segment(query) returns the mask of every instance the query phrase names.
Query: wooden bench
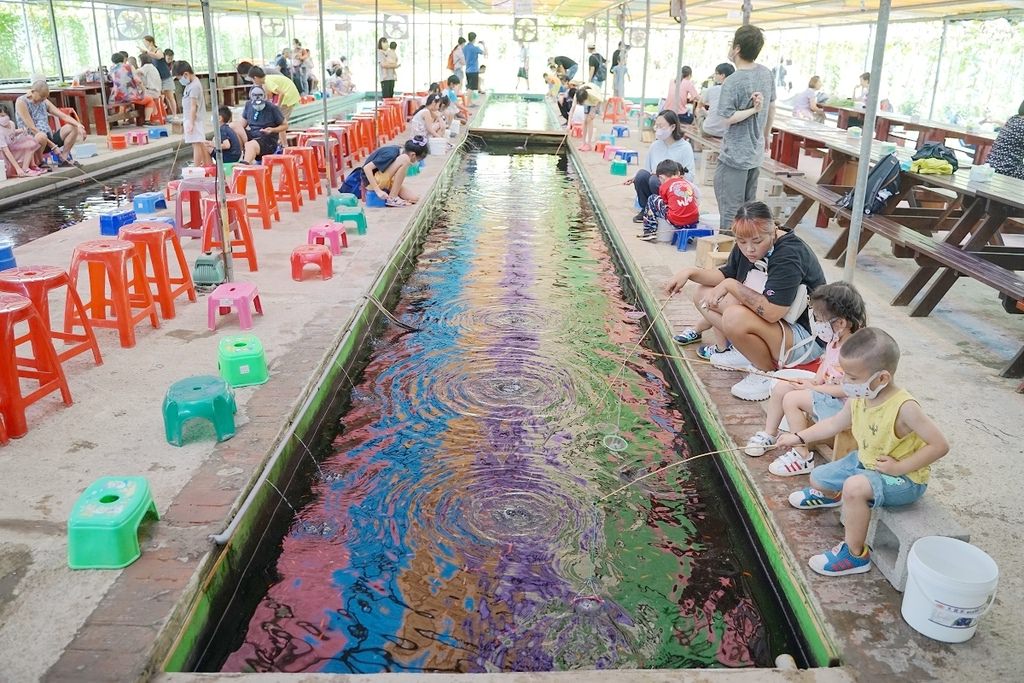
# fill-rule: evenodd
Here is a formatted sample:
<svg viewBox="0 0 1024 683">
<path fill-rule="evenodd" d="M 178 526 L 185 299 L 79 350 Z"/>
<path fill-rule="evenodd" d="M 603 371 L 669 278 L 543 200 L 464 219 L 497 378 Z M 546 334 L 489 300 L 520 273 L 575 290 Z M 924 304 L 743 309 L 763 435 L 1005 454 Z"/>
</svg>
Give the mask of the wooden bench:
<svg viewBox="0 0 1024 683">
<path fill-rule="evenodd" d="M 825 210 L 835 213 L 835 202 L 842 196 L 827 186 L 818 184 L 802 176 L 790 175 L 784 175 L 779 178 L 789 194 L 796 194 L 803 197 L 801 202 L 791 215 L 785 224 L 786 229 L 794 229 L 816 202 Z"/>
<path fill-rule="evenodd" d="M 97 132 L 101 135 L 107 135 L 112 123 L 129 122 L 137 126 L 142 126 L 145 122 L 145 108 L 142 104 L 122 103 L 108 103 L 105 109 L 102 105 L 93 106 L 93 116 L 96 121 Z"/>
</svg>

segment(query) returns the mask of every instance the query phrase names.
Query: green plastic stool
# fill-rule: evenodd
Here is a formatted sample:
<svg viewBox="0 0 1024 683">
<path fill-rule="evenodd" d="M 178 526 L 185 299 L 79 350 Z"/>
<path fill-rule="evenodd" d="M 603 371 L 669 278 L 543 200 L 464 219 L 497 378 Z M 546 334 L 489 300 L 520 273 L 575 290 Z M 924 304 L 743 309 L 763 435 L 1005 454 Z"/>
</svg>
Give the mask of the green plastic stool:
<svg viewBox="0 0 1024 683">
<path fill-rule="evenodd" d="M 616 160 L 611 162 L 611 175 L 616 176 L 627 176 L 627 162 L 623 160 Z"/>
<path fill-rule="evenodd" d="M 367 228 L 366 220 L 363 206 L 336 206 L 329 212 L 329 216 L 333 221 L 341 223 L 355 223 L 357 230 L 357 234 L 362 235 L 366 234 Z"/>
<path fill-rule="evenodd" d="M 347 193 L 342 193 L 344 194 L 332 195 L 328 198 L 328 216 L 331 216 L 337 207 L 355 207 L 359 206 L 359 200 L 355 195 Z"/>
<path fill-rule="evenodd" d="M 212 376 L 195 376 L 175 383 L 168 389 L 163 405 L 166 439 L 171 445 L 182 446 L 182 427 L 185 422 L 193 418 L 204 418 L 212 422 L 216 432 L 218 443 L 229 439 L 235 435 L 234 415 L 237 409 L 233 393 L 223 378 Z"/>
<path fill-rule="evenodd" d="M 225 337 L 219 342 L 218 353 L 218 367 L 221 375 L 232 388 L 262 384 L 268 381 L 269 375 L 263 347 L 261 342 L 255 335 L 238 335 Z"/>
<path fill-rule="evenodd" d="M 196 260 L 192 275 L 194 285 L 213 286 L 221 284 L 226 281 L 226 275 L 223 257 L 220 251 L 213 252 L 199 255 Z"/>
<path fill-rule="evenodd" d="M 411 163 L 407 169 L 406 173 L 407 177 L 418 176 L 421 170 L 418 162 L 415 163 Z"/>
<path fill-rule="evenodd" d="M 223 164 L 224 171 L 224 175 L 225 179 L 231 179 L 233 175 L 233 169 L 236 163 L 230 162 Z"/>
<path fill-rule="evenodd" d="M 68 523 L 68 564 L 71 569 L 120 569 L 133 563 L 141 554 L 138 538 L 138 529 L 142 520 L 148 516 L 155 520 L 160 520 L 147 480 L 143 477 L 123 476 L 119 477 L 103 477 L 95 481 L 81 494 L 73 507 Z"/>
</svg>

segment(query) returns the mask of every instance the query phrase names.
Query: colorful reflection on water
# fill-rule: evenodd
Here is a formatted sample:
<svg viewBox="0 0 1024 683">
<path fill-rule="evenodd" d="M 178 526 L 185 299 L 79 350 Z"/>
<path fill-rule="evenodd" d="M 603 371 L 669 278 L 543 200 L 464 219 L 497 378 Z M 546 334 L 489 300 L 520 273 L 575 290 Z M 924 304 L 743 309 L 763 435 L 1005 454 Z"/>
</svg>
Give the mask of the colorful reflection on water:
<svg viewBox="0 0 1024 683">
<path fill-rule="evenodd" d="M 425 671 L 472 672 L 593 668 L 763 666 L 789 647 L 769 600 L 749 572 L 749 549 L 739 548 L 717 473 L 708 459 L 651 478 L 604 502 L 598 499 L 631 479 L 689 455 L 684 418 L 652 357 L 641 353 L 629 359 L 618 383 L 621 362 L 649 324 L 626 304 L 607 248 L 563 158 L 547 155 L 497 155 L 468 153 L 398 305 L 397 315 L 424 331 L 405 334 L 390 328 L 377 343 L 310 497 L 295 517 L 269 570 L 271 583 L 221 669 L 225 671 L 342 672 Z M 617 453 L 602 444 L 617 422 L 627 448 Z"/>
<path fill-rule="evenodd" d="M 518 98 L 510 97 L 489 97 L 480 121 L 476 123 L 476 127 L 488 129 L 547 130 L 555 130 L 559 128 L 553 118 L 546 101 L 534 100 L 526 101 Z"/>
</svg>

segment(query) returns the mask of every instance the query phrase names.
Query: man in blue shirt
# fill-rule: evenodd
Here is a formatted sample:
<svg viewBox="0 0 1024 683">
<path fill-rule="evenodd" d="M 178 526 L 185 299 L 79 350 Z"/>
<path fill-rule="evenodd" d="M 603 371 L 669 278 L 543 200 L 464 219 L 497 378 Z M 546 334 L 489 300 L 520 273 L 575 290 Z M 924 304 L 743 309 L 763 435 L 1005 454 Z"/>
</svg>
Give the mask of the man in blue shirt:
<svg viewBox="0 0 1024 683">
<path fill-rule="evenodd" d="M 279 141 L 279 134 L 287 130 L 288 125 L 280 109 L 267 99 L 265 90 L 259 86 L 254 86 L 249 92 L 247 103 L 243 111 L 243 117 L 246 122 L 246 133 L 249 138 L 244 148 L 244 158 L 239 162 L 245 164 L 251 163 L 266 154 L 272 154 L 276 153 Z"/>
<path fill-rule="evenodd" d="M 476 44 L 477 35 L 473 32 L 468 33 L 468 43 L 462 48 L 466 63 L 466 78 L 468 90 L 479 91 L 479 59 L 481 55 L 487 56 L 486 49 Z"/>
</svg>

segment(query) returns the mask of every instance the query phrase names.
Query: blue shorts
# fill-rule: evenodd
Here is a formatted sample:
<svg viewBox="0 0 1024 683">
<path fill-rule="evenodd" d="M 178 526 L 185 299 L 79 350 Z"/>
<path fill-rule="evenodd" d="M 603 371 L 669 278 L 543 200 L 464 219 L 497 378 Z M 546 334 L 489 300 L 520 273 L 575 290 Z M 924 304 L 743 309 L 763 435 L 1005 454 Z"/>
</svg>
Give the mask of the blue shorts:
<svg viewBox="0 0 1024 683">
<path fill-rule="evenodd" d="M 915 483 L 905 475 L 898 477 L 889 476 L 873 470 L 865 469 L 859 460 L 858 450 L 854 450 L 841 459 L 815 467 L 810 473 L 811 486 L 827 492 L 841 491 L 846 480 L 853 476 L 860 475 L 868 477 L 873 493 L 872 507 L 893 507 L 907 505 L 919 499 L 926 491 L 928 485 Z"/>
<path fill-rule="evenodd" d="M 814 421 L 819 422 L 834 416 L 840 412 L 844 405 L 845 400 L 812 390 L 812 409 Z"/>
<path fill-rule="evenodd" d="M 789 367 L 809 363 L 819 358 L 825 350 L 815 339 L 798 346 L 799 342 L 812 337 L 811 333 L 798 323 L 793 323 L 783 320 L 784 324 L 788 325 L 792 331 L 793 345 L 781 360 L 780 367 Z"/>
</svg>

